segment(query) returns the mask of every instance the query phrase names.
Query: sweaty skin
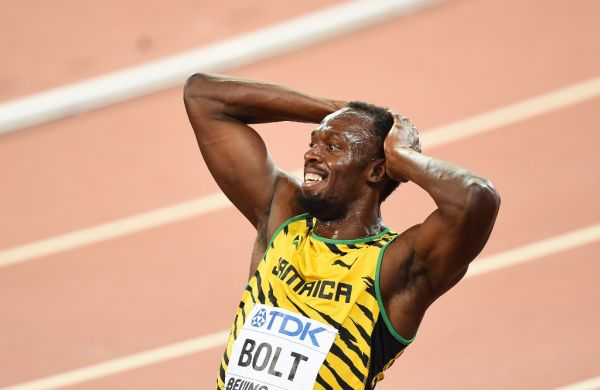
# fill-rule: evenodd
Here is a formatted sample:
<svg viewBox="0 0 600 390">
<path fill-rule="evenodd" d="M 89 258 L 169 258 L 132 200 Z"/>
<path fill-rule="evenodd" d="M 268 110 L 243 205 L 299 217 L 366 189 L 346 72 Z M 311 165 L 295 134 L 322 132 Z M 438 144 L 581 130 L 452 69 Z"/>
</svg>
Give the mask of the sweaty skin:
<svg viewBox="0 0 600 390">
<path fill-rule="evenodd" d="M 488 180 L 468 170 L 414 150 L 417 137 L 409 122 L 394 113 L 394 125 L 384 142 L 384 159 L 369 160 L 365 158 L 372 143 L 364 133 L 371 120 L 363 114 L 346 107 L 346 102 L 313 96 L 278 85 L 211 74 L 196 74 L 189 78 L 184 91 L 185 106 L 203 157 L 211 173 L 224 193 L 257 230 L 251 261 L 249 276 L 253 275 L 270 238 L 282 223 L 293 216 L 306 212 L 297 201 L 299 196 L 321 198 L 341 207 L 318 219 L 314 232 L 320 236 L 335 239 L 354 239 L 376 234 L 383 229 L 380 206 L 380 192 L 388 180 L 413 182 L 429 194 L 438 207 L 423 222 L 405 231 L 387 247 L 381 266 L 380 289 L 384 306 L 395 330 L 406 339 L 413 338 L 428 306 L 461 279 L 466 272 L 469 264 L 483 248 L 492 230 L 500 204 L 498 192 Z M 249 124 L 291 121 L 319 124 L 310 136 L 310 145 L 304 156 L 305 178 L 303 183 L 275 166 L 261 137 Z"/>
</svg>

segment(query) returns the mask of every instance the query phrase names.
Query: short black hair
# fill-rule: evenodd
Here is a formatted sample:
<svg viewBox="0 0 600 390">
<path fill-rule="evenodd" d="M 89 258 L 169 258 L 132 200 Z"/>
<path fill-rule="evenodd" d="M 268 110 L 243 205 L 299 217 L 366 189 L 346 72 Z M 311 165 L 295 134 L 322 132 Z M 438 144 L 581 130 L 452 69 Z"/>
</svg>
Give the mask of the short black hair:
<svg viewBox="0 0 600 390">
<path fill-rule="evenodd" d="M 384 141 L 392 127 L 394 123 L 394 119 L 390 111 L 386 108 L 367 103 L 360 101 L 353 101 L 346 104 L 349 108 L 360 113 L 365 114 L 370 118 L 375 137 L 377 144 L 376 146 L 377 150 L 374 159 L 385 158 L 384 149 L 383 150 Z M 387 182 L 382 191 L 380 197 L 380 201 L 383 202 L 400 184 L 400 182 L 388 178 Z M 406 125 L 404 124 L 405 119 L 407 122 L 413 129 L 416 133 L 416 129 L 412 123 L 408 118 L 403 118 L 402 126 Z M 420 151 L 420 146 L 419 144 L 416 150 Z"/>
<path fill-rule="evenodd" d="M 380 107 L 375 105 L 359 101 L 352 101 L 347 104 L 347 107 L 359 112 L 365 114 L 370 118 L 377 137 L 381 142 L 381 157 L 383 157 L 383 142 L 391 129 L 394 122 L 393 117 L 387 108 Z"/>
</svg>

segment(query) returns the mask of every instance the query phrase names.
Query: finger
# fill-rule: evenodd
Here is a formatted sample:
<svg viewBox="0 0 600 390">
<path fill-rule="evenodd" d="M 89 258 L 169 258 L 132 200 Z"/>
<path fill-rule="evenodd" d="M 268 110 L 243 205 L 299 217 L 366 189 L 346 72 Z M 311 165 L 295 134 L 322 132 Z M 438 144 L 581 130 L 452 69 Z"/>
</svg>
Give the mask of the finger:
<svg viewBox="0 0 600 390">
<path fill-rule="evenodd" d="M 398 113 L 390 109 L 388 109 L 388 111 L 392 116 L 394 118 L 394 122 L 398 124 L 401 118 L 401 115 Z"/>
</svg>

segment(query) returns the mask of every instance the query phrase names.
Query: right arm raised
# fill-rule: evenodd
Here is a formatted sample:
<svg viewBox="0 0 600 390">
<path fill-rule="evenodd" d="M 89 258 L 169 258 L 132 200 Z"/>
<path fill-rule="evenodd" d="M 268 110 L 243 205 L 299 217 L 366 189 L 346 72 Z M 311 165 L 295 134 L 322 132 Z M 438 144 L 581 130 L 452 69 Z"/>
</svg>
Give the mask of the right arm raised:
<svg viewBox="0 0 600 390">
<path fill-rule="evenodd" d="M 331 100 L 308 95 L 274 84 L 210 74 L 195 74 L 188 79 L 184 91 L 185 106 L 203 157 L 211 173 L 222 190 L 232 202 L 256 228 L 262 218 L 268 216 L 278 180 L 285 175 L 273 164 L 262 138 L 248 124 L 287 121 L 318 123 L 327 115 L 344 106 L 345 102 Z"/>
</svg>

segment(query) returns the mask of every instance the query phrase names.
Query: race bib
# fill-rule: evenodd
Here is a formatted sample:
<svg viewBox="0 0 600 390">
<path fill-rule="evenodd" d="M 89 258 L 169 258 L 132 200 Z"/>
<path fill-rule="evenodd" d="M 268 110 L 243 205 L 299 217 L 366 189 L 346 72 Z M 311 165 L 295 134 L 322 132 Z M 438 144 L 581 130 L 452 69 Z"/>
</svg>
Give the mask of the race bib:
<svg viewBox="0 0 600 390">
<path fill-rule="evenodd" d="M 256 303 L 248 316 L 233 345 L 225 378 L 225 390 L 304 390 L 313 388 L 319 370 L 336 337 L 337 330 L 330 326 L 288 310 Z"/>
</svg>

